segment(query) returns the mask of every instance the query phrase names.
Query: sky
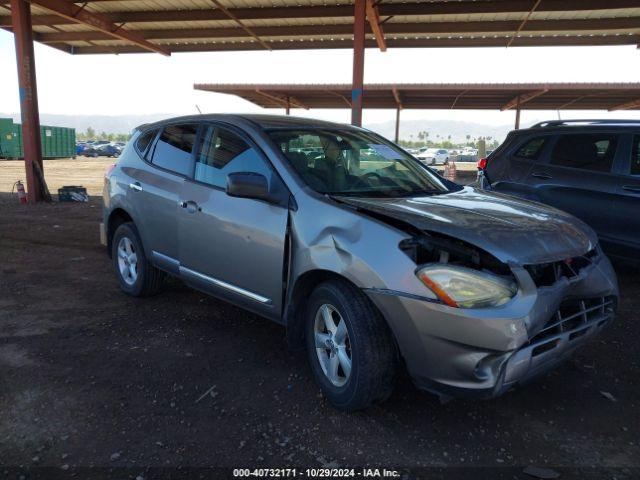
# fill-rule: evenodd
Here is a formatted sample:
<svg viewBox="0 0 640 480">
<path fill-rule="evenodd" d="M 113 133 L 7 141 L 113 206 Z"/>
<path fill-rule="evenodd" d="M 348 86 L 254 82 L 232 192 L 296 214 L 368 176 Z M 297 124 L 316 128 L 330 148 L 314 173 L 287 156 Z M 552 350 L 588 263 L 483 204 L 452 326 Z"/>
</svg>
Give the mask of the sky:
<svg viewBox="0 0 640 480">
<path fill-rule="evenodd" d="M 94 114 L 115 116 L 125 114 L 197 114 L 196 104 L 203 113 L 226 112 L 247 113 L 265 111 L 253 104 L 232 96 L 194 91 L 192 83 L 347 83 L 351 81 L 352 56 L 349 50 L 274 51 L 197 53 L 180 53 L 167 57 L 156 54 L 73 56 L 37 43 L 35 49 L 40 112 L 55 114 Z M 604 46 L 600 47 L 532 47 L 510 48 L 391 49 L 386 52 L 368 49 L 365 58 L 365 83 L 468 82 L 632 82 L 640 80 L 640 51 L 633 46 Z M 19 111 L 18 88 L 13 37 L 11 33 L 0 30 L 0 112 L 11 113 Z M 408 110 L 403 112 L 403 119 L 431 119 L 461 120 L 494 125 L 513 124 L 515 112 L 430 110 Z M 640 118 L 640 112 L 562 111 L 562 118 Z M 348 122 L 351 114 L 346 110 L 292 110 L 292 114 Z M 395 112 L 390 110 L 364 110 L 363 117 L 364 124 L 381 123 L 395 119 Z M 524 111 L 521 120 L 523 127 L 537 120 L 557 118 L 557 111 Z"/>
</svg>

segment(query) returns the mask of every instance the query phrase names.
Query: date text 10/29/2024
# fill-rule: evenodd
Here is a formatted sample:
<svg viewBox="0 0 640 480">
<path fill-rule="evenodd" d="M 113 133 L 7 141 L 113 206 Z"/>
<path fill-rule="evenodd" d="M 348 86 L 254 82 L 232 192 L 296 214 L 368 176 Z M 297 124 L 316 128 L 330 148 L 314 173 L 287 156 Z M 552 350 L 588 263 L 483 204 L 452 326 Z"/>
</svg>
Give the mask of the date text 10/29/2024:
<svg viewBox="0 0 640 480">
<path fill-rule="evenodd" d="M 258 468 L 256 469 L 233 469 L 233 476 L 237 478 L 247 477 L 268 478 L 293 478 L 297 477 L 312 478 L 398 478 L 402 475 L 397 470 L 374 468 L 363 468 L 359 469 L 347 468 L 308 468 L 304 469 L 288 468 Z"/>
</svg>

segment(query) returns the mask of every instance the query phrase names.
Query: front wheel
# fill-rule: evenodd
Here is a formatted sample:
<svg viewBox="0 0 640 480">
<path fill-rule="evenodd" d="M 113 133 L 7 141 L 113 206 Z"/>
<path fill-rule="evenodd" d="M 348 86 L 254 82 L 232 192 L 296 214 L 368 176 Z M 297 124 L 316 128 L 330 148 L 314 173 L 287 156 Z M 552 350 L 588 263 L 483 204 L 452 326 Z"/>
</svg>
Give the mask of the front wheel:
<svg viewBox="0 0 640 480">
<path fill-rule="evenodd" d="M 396 355 L 395 346 L 390 332 L 383 318 L 370 301 L 361 291 L 351 284 L 342 280 L 324 282 L 314 290 L 309 300 L 306 316 L 306 336 L 308 356 L 315 379 L 325 396 L 333 406 L 341 410 L 350 411 L 358 410 L 387 399 L 393 390 L 396 364 Z"/>
<path fill-rule="evenodd" d="M 133 223 L 129 222 L 120 225 L 114 234 L 112 242 L 112 258 L 117 277 L 121 288 L 124 292 L 132 296 L 140 297 L 154 295 L 160 288 L 164 274 L 152 265 L 147 259 L 137 230 Z"/>
</svg>

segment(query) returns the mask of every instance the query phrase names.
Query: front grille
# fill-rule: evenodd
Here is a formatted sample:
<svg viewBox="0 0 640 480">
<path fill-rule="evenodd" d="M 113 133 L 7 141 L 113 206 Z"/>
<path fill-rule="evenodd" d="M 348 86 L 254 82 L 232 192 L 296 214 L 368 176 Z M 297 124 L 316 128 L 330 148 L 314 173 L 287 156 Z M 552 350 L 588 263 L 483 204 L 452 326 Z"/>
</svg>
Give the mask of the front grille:
<svg viewBox="0 0 640 480">
<path fill-rule="evenodd" d="M 541 343 L 540 348 L 545 349 L 554 348 L 544 343 L 544 341 L 561 333 L 568 332 L 572 332 L 569 337 L 569 341 L 578 338 L 587 332 L 589 328 L 595 326 L 599 327 L 611 319 L 615 308 L 615 299 L 612 297 L 599 297 L 588 299 L 577 299 L 565 300 L 560 307 L 552 317 L 536 335 L 530 340 L 529 344 Z M 534 355 L 543 351 L 537 352 L 534 349 Z"/>
<path fill-rule="evenodd" d="M 576 277 L 582 269 L 591 264 L 597 256 L 597 248 L 594 248 L 583 255 L 566 259 L 561 261 L 524 266 L 531 276 L 535 284 L 539 287 L 552 285 L 563 277 L 570 279 Z"/>
</svg>

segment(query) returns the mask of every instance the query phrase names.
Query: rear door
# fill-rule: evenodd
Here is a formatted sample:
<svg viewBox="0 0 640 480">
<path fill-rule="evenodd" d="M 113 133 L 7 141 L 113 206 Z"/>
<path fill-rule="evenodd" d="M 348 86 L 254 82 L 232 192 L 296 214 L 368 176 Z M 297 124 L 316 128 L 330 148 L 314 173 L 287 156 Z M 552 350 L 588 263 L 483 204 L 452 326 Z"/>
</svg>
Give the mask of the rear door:
<svg viewBox="0 0 640 480">
<path fill-rule="evenodd" d="M 613 207 L 609 214 L 611 221 L 607 232 L 602 235 L 604 242 L 609 244 L 609 251 L 613 254 L 629 258 L 640 258 L 638 251 L 640 250 L 640 134 L 629 134 L 622 146 L 622 154 L 617 158 L 621 161 L 614 166 L 616 184 L 614 192 L 616 198 Z"/>
<path fill-rule="evenodd" d="M 173 124 L 161 129 L 155 141 L 142 152 L 145 163 L 139 168 L 128 167 L 122 168 L 130 178 L 128 198 L 138 213 L 136 220 L 148 257 L 158 266 L 173 273 L 177 273 L 178 241 L 177 227 L 178 202 L 183 182 L 193 169 L 193 152 L 198 124 Z"/>
<path fill-rule="evenodd" d="M 287 233 L 288 209 L 286 199 L 283 205 L 276 205 L 260 200 L 232 197 L 226 194 L 227 174 L 234 172 L 249 172 L 264 175 L 271 188 L 287 190 L 262 151 L 242 132 L 231 127 L 214 124 L 205 124 L 196 149 L 196 163 L 192 180 L 186 181 L 181 193 L 179 213 L 180 273 L 191 285 L 276 320 L 281 317 L 285 258 L 285 241 Z"/>
<path fill-rule="evenodd" d="M 619 179 L 613 170 L 616 157 L 620 152 L 621 135 L 617 133 L 604 131 L 584 133 L 563 133 L 557 135 L 552 146 L 547 162 L 536 164 L 530 174 L 530 181 L 535 184 L 536 195 L 540 201 L 573 214 L 588 224 L 604 239 L 610 235 L 613 209 L 617 198 L 616 189 Z"/>
</svg>

